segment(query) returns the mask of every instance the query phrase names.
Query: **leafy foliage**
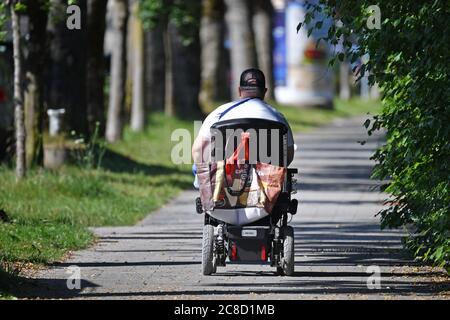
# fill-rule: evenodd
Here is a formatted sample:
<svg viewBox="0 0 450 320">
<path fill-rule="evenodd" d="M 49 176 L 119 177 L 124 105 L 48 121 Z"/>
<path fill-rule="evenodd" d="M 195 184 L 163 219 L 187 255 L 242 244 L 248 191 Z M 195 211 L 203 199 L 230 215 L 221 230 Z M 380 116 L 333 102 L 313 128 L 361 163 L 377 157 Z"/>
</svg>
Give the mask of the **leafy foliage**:
<svg viewBox="0 0 450 320">
<path fill-rule="evenodd" d="M 6 34 L 5 25 L 10 18 L 8 13 L 9 9 L 9 5 L 10 3 L 14 4 L 16 11 L 26 15 L 27 5 L 30 1 L 37 2 L 39 6 L 45 10 L 50 10 L 51 6 L 56 4 L 48 0 L 12 0 L 8 2 L 8 1 L 0 3 L 0 41 L 4 41 Z M 77 0 L 67 0 L 67 5 L 76 4 Z"/>
<path fill-rule="evenodd" d="M 149 29 L 155 28 L 160 23 L 163 21 L 167 21 L 174 24 L 174 25 L 179 31 L 183 39 L 183 42 L 186 46 L 192 43 L 196 36 L 200 24 L 201 12 L 201 1 L 195 0 L 142 0 L 140 9 L 140 13 L 144 28 Z"/>
<path fill-rule="evenodd" d="M 6 4 L 4 3 L 0 3 L 0 41 L 4 40 L 6 33 L 4 30 L 4 26 L 7 20 L 6 8 Z"/>
<path fill-rule="evenodd" d="M 321 39 L 336 44 L 344 38 L 343 50 L 335 55 L 331 61 L 347 59 L 353 62 L 366 54 L 371 58 L 361 68 L 360 75 L 370 71 L 369 82 L 378 84 L 382 91 L 383 111 L 366 124 L 370 133 L 381 128 L 386 129 L 388 134 L 387 143 L 372 156 L 377 161 L 374 178 L 391 179 L 386 191 L 394 197 L 388 209 L 381 211 L 382 227 L 394 227 L 407 226 L 411 232 L 406 242 L 418 258 L 449 268 L 450 254 L 450 66 L 450 26 L 448 22 L 450 7 L 446 0 L 435 0 L 426 2 L 381 0 L 377 2 L 381 10 L 381 29 L 371 29 L 367 27 L 367 20 L 371 13 L 369 7 L 374 1 L 338 0 L 321 0 L 319 4 L 309 6 L 308 12 L 298 28 L 314 28 L 310 23 L 318 11 L 324 11 L 339 22 L 330 28 L 327 36 Z"/>
</svg>

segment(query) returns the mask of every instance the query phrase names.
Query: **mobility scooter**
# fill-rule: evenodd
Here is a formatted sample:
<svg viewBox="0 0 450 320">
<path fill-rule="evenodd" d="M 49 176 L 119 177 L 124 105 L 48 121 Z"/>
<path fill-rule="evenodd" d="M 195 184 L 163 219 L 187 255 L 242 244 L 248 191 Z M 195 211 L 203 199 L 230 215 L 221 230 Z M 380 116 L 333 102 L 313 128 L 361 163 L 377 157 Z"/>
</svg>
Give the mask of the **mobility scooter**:
<svg viewBox="0 0 450 320">
<path fill-rule="evenodd" d="M 288 215 L 295 215 L 297 211 L 298 201 L 290 198 L 296 181 L 294 177 L 298 169 L 287 168 L 287 136 L 288 130 L 284 124 L 272 120 L 246 118 L 221 121 L 211 126 L 211 160 L 201 168 L 197 165 L 197 173 L 200 184 L 200 196 L 196 200 L 197 213 L 204 215 L 202 258 L 202 273 L 207 276 L 217 272 L 217 267 L 224 267 L 228 263 L 253 264 L 269 264 L 275 268 L 278 275 L 292 276 L 294 272 L 294 229 L 288 225 Z M 282 173 L 277 176 L 279 183 L 279 191 L 270 195 L 270 190 L 261 188 L 257 196 L 273 202 L 270 206 L 259 205 L 248 207 L 250 195 L 243 193 L 256 186 L 266 186 L 273 182 L 266 180 L 261 182 L 260 175 L 270 176 L 271 172 Z M 236 198 L 244 197 L 244 203 L 237 201 L 223 205 L 223 197 L 219 202 L 217 197 L 218 190 Z M 237 183 L 230 182 L 226 172 L 229 166 L 241 175 Z M 253 141 L 250 148 L 244 143 L 244 150 L 238 150 L 243 146 L 238 141 L 247 133 L 247 139 Z M 269 170 L 258 174 L 258 166 L 269 166 Z M 229 156 L 245 153 L 244 159 Z M 218 189 L 217 184 L 220 179 L 222 186 Z M 222 160 L 222 167 L 215 165 Z"/>
</svg>

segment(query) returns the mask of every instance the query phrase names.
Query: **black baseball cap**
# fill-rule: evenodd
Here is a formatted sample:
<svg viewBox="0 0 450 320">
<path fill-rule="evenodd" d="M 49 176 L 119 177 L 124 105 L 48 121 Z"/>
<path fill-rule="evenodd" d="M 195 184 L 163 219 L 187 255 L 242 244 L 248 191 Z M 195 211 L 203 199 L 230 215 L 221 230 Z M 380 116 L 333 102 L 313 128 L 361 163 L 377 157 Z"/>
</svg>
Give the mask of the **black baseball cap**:
<svg viewBox="0 0 450 320">
<path fill-rule="evenodd" d="M 264 73 L 260 70 L 255 68 L 251 68 L 242 72 L 240 79 L 240 86 L 241 88 L 246 90 L 259 89 L 264 89 L 266 88 L 265 83 L 265 78 Z"/>
</svg>

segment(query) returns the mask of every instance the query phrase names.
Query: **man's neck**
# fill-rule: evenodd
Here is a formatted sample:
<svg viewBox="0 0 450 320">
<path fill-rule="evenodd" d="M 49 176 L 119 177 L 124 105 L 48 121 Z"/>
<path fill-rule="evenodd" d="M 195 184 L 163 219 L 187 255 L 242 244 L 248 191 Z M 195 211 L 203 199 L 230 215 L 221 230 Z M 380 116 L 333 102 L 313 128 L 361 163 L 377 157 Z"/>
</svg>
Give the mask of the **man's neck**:
<svg viewBox="0 0 450 320">
<path fill-rule="evenodd" d="M 241 94 L 240 99 L 245 99 L 250 98 L 263 100 L 264 99 L 259 96 L 251 95 L 242 95 Z"/>
</svg>

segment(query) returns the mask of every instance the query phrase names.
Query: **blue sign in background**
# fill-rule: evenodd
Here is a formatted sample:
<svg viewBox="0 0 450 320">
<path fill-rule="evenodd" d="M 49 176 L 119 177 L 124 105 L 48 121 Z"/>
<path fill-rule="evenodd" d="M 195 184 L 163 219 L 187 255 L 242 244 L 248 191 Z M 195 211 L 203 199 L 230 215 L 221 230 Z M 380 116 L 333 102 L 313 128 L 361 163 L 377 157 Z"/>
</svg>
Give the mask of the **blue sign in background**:
<svg viewBox="0 0 450 320">
<path fill-rule="evenodd" d="M 273 54 L 274 69 L 273 71 L 275 83 L 275 86 L 285 86 L 286 84 L 287 73 L 286 50 L 286 44 L 285 21 L 285 10 L 276 10 L 274 14 L 274 20 L 273 39 L 274 43 Z"/>
</svg>

